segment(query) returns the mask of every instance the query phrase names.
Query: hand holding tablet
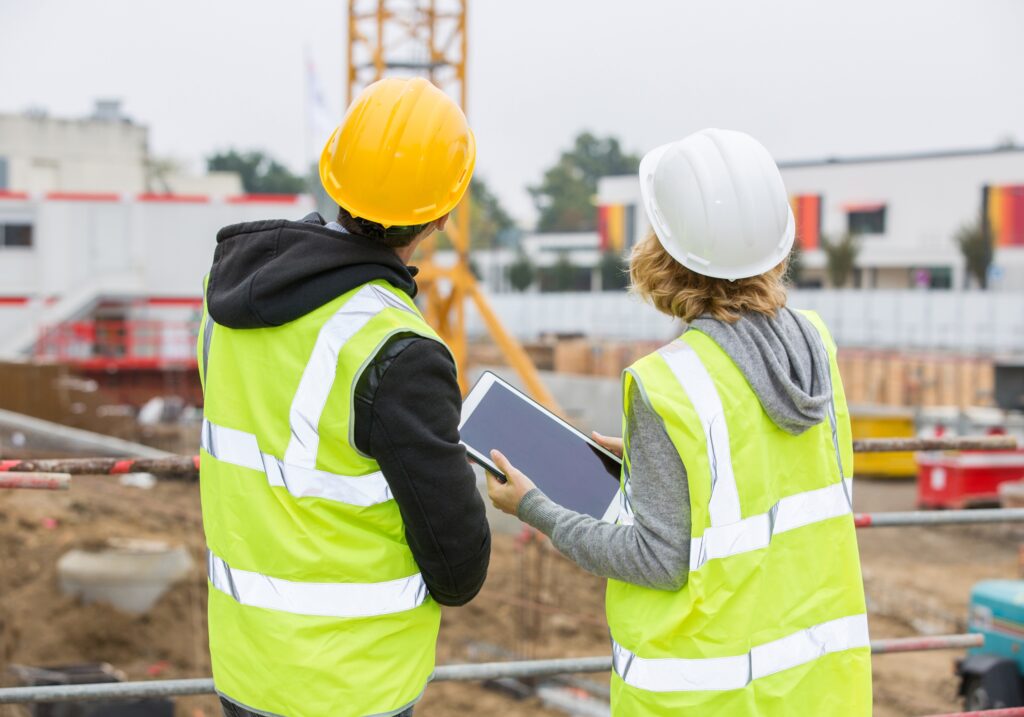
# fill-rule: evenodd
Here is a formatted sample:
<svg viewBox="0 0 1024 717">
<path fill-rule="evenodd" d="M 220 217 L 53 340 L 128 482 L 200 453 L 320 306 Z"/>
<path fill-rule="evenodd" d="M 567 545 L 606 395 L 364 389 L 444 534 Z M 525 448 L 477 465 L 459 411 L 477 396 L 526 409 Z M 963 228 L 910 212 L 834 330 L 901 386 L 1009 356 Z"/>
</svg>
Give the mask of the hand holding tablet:
<svg viewBox="0 0 1024 717">
<path fill-rule="evenodd" d="M 531 479 L 552 500 L 570 509 L 599 518 L 603 516 L 618 490 L 621 461 L 612 453 L 490 372 L 485 372 L 465 399 L 460 429 L 461 439 L 471 459 L 496 476 L 505 476 L 490 454 L 491 450 L 498 449 L 510 463 Z"/>
</svg>

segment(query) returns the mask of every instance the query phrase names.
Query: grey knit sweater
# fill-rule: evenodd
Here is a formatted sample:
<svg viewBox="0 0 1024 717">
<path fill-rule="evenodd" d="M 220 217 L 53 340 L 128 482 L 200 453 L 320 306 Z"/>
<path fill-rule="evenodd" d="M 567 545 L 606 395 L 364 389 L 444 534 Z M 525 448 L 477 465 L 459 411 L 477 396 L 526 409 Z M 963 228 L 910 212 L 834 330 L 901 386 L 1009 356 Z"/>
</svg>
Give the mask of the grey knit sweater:
<svg viewBox="0 0 1024 717">
<path fill-rule="evenodd" d="M 524 495 L 516 511 L 520 519 L 548 535 L 556 548 L 583 568 L 597 575 L 656 589 L 675 590 L 683 586 L 688 578 L 691 523 L 688 485 L 685 467 L 659 418 L 644 401 L 634 383 L 625 424 L 630 448 L 633 525 L 614 525 L 571 511 L 551 501 L 537 488 Z M 828 359 L 817 332 L 806 318 L 786 308 L 773 319 L 751 312 L 732 325 L 706 316 L 695 320 L 689 328 L 709 335 L 732 358 L 750 384 L 768 416 L 784 431 L 797 435 L 826 419 L 831 393 Z"/>
</svg>

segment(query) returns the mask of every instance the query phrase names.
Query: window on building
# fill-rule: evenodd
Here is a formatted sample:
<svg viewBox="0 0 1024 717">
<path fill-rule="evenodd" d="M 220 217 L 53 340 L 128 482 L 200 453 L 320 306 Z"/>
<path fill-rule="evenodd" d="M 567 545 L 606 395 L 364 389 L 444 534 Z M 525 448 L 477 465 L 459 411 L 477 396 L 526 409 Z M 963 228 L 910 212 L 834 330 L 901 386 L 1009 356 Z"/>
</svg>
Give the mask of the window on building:
<svg viewBox="0 0 1024 717">
<path fill-rule="evenodd" d="M 941 289 L 952 289 L 952 269 L 949 267 L 919 267 L 910 269 L 911 285 L 916 288 Z"/>
<path fill-rule="evenodd" d="M 33 246 L 33 226 L 28 223 L 2 223 L 0 226 L 0 247 L 4 248 L 13 247 L 24 248 Z"/>
<path fill-rule="evenodd" d="M 848 225 L 848 232 L 855 235 L 870 234 L 885 234 L 886 205 L 849 207 L 847 211 Z"/>
<path fill-rule="evenodd" d="M 0 156 L 0 190 L 8 190 L 8 163 L 6 157 Z"/>
</svg>

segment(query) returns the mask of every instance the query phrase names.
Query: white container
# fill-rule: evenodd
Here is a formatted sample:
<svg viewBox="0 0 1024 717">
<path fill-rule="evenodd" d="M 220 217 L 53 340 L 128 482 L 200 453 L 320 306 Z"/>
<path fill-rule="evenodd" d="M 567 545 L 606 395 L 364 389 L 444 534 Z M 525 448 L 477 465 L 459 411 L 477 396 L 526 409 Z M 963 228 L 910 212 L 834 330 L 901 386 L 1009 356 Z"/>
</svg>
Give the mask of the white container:
<svg viewBox="0 0 1024 717">
<path fill-rule="evenodd" d="M 59 587 L 64 594 L 80 598 L 86 603 L 107 602 L 126 612 L 140 614 L 148 611 L 173 583 L 186 576 L 193 563 L 184 546 L 173 546 L 157 541 L 129 539 L 111 539 L 105 548 L 96 551 L 72 550 L 61 557 L 57 565 Z"/>
</svg>

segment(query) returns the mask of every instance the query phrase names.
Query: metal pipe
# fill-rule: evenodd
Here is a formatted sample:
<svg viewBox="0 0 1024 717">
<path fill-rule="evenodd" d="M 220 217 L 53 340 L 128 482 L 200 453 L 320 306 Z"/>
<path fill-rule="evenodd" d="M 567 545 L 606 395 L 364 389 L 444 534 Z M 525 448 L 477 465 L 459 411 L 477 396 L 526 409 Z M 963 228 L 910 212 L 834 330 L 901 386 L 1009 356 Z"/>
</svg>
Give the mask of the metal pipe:
<svg viewBox="0 0 1024 717">
<path fill-rule="evenodd" d="M 70 702 L 104 700 L 131 700 L 148 697 L 165 697 L 207 694 L 215 692 L 213 680 L 209 678 L 193 679 L 160 680 L 70 685 L 29 686 L 0 689 L 0 704 L 55 702 Z"/>
<path fill-rule="evenodd" d="M 884 654 L 951 649 L 980 647 L 984 646 L 984 635 L 975 633 L 935 636 L 922 636 L 877 640 L 871 642 L 871 654 Z"/>
<path fill-rule="evenodd" d="M 1000 435 L 999 436 L 969 437 L 901 438 L 874 438 L 853 440 L 853 452 L 862 453 L 934 451 L 955 450 L 1015 450 L 1019 446 L 1015 437 Z"/>
<path fill-rule="evenodd" d="M 10 472 L 0 473 L 0 489 L 24 489 L 47 490 L 69 490 L 71 477 L 69 473 Z"/>
<path fill-rule="evenodd" d="M 936 714 L 925 716 L 928 717 L 1024 717 L 1024 707 L 1011 707 L 1001 709 L 977 711 Z"/>
<path fill-rule="evenodd" d="M 58 472 L 74 475 L 117 475 L 127 473 L 143 472 L 169 477 L 195 479 L 199 469 L 199 456 L 170 456 L 159 458 L 121 459 L 113 458 L 72 458 L 66 459 L 0 460 L 0 472 L 10 472 L 14 471 L 47 473 Z M 1013 450 L 1017 448 L 1017 440 L 1009 436 L 994 436 L 990 437 L 898 438 L 864 439 L 853 441 L 853 451 L 859 453 L 929 451 L 940 450 Z"/>
<path fill-rule="evenodd" d="M 121 683 L 15 687 L 0 689 L 0 704 L 126 699 L 159 696 L 182 696 L 213 693 L 215 689 L 211 678 L 140 681 Z M 476 681 L 503 678 L 521 678 L 610 671 L 611 667 L 611 656 L 592 656 L 588 657 L 446 665 L 436 668 L 432 681 Z M 931 637 L 917 637 L 871 641 L 871 652 L 877 654 L 982 646 L 983 635 L 968 634 Z"/>
<path fill-rule="evenodd" d="M 948 525 L 957 524 L 986 524 L 1012 522 L 1024 522 L 1024 508 L 1014 508 L 1012 509 L 980 509 L 968 510 L 883 512 L 854 514 L 856 528 Z"/>
</svg>

